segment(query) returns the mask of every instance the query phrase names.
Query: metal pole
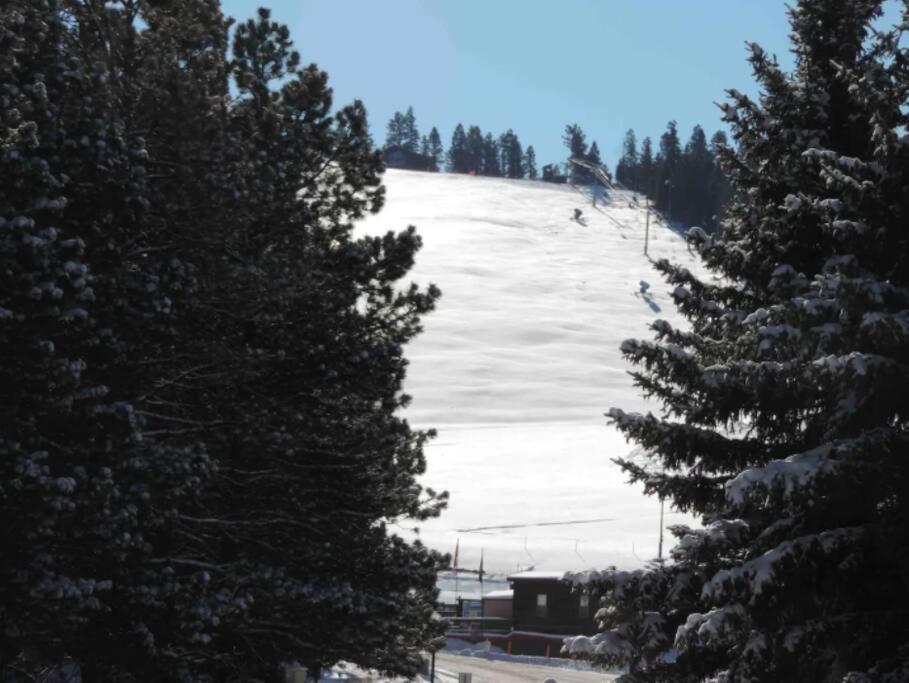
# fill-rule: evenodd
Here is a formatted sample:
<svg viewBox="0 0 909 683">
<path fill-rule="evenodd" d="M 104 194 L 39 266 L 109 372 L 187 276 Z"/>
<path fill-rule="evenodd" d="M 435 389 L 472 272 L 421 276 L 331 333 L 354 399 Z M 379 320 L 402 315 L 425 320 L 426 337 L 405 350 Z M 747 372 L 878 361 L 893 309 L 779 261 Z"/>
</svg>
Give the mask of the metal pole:
<svg viewBox="0 0 909 683">
<path fill-rule="evenodd" d="M 667 217 L 671 225 L 672 200 L 672 185 L 670 180 L 666 180 L 667 192 Z"/>
<path fill-rule="evenodd" d="M 647 256 L 648 254 L 649 229 L 650 215 L 649 196 L 648 198 L 645 194 L 646 219 L 645 226 L 645 236 L 644 255 Z"/>
<path fill-rule="evenodd" d="M 664 500 L 661 496 L 660 503 L 661 501 L 660 518 L 659 542 L 658 551 L 658 561 L 662 563 L 663 534 L 664 518 Z"/>
<path fill-rule="evenodd" d="M 435 664 L 436 652 L 433 648 L 431 655 L 431 666 L 430 679 L 430 683 L 434 683 L 435 679 Z"/>
</svg>

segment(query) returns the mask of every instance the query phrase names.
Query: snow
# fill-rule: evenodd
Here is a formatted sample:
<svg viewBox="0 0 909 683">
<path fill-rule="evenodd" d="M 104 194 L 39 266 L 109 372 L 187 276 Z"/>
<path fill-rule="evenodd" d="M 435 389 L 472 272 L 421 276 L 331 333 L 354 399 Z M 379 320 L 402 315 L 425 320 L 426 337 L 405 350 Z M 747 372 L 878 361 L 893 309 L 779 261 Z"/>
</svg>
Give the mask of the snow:
<svg viewBox="0 0 909 683">
<path fill-rule="evenodd" d="M 581 636 L 566 639 L 565 644 L 568 654 L 577 655 L 585 655 L 594 654 L 598 656 L 616 658 L 628 656 L 633 652 L 629 642 L 615 631 L 604 631 L 591 637 Z"/>
<path fill-rule="evenodd" d="M 565 576 L 565 572 L 551 571 L 541 571 L 529 570 L 510 575 L 508 578 L 509 581 L 518 580 L 562 580 Z"/>
<path fill-rule="evenodd" d="M 678 329 L 686 329 L 668 290 L 643 254 L 645 214 L 629 191 L 614 192 L 610 204 L 591 207 L 589 197 L 568 186 L 461 175 L 389 170 L 386 176 L 387 206 L 357 226 L 362 233 L 378 234 L 415 225 L 425 244 L 408 279 L 425 286 L 435 282 L 444 293 L 435 311 L 423 319 L 425 332 L 405 349 L 410 364 L 404 390 L 414 398 L 405 415 L 416 428 L 437 428 L 439 436 L 427 446 L 428 469 L 422 484 L 452 493 L 449 506 L 440 518 L 421 523 L 420 538 L 431 547 L 451 554 L 460 538 L 460 567 L 477 568 L 483 547 L 486 570 L 504 575 L 519 568 L 566 571 L 613 565 L 631 569 L 656 556 L 659 533 L 659 503 L 628 484 L 612 458 L 627 456 L 632 447 L 603 416 L 613 406 L 632 413 L 653 410 L 634 388 L 619 347 L 627 337 L 652 338 L 648 325 L 661 317 Z M 702 274 L 683 237 L 651 217 L 649 251 L 651 259 L 667 258 Z M 694 523 L 689 516 L 667 511 L 665 524 Z M 570 220 L 575 208 L 583 209 L 586 225 Z M 400 523 L 399 533 L 411 536 L 413 524 Z M 645 300 L 641 295 L 641 280 L 652 283 Z"/>
<path fill-rule="evenodd" d="M 802 536 L 789 541 L 785 541 L 774 548 L 738 567 L 717 572 L 704 586 L 702 592 L 702 599 L 717 599 L 725 590 L 736 582 L 743 580 L 752 596 L 758 595 L 770 584 L 777 566 L 786 561 L 799 556 L 815 544 L 825 553 L 831 553 L 844 543 L 853 542 L 862 535 L 862 529 L 858 527 L 846 527 Z"/>
<path fill-rule="evenodd" d="M 770 317 L 770 312 L 764 308 L 760 308 L 747 316 L 742 323 L 745 325 L 749 325 L 762 322 Z M 774 271 L 774 276 L 776 276 L 780 268 Z"/>
<path fill-rule="evenodd" d="M 548 657 L 528 655 L 509 655 L 501 648 L 484 642 L 472 643 L 454 638 L 447 638 L 444 650 L 448 653 L 468 657 L 475 657 L 504 662 L 531 664 L 550 667 L 586 671 L 603 671 L 586 661 L 560 657 Z M 554 638 L 565 638 L 559 634 L 550 634 Z M 523 632 L 518 631 L 513 633 L 520 634 Z M 531 635 L 539 635 L 535 632 Z"/>
<path fill-rule="evenodd" d="M 471 642 L 456 638 L 448 637 L 445 640 L 445 645 L 444 649 L 449 652 L 468 655 L 475 653 L 487 654 L 493 652 L 500 654 L 505 653 L 502 648 L 492 645 L 489 641 L 475 642 Z"/>
<path fill-rule="evenodd" d="M 744 520 L 738 519 L 727 520 L 721 519 L 708 524 L 704 529 L 684 535 L 678 542 L 679 549 L 689 549 L 698 547 L 706 541 L 715 545 L 738 543 L 749 530 L 749 525 Z"/>
<path fill-rule="evenodd" d="M 734 637 L 746 614 L 744 607 L 740 604 L 733 604 L 714 609 L 704 614 L 694 613 L 688 615 L 685 624 L 679 626 L 676 633 L 675 640 L 676 646 L 680 648 L 684 647 L 685 642 L 695 634 L 701 642 L 715 645 L 728 639 Z"/>
<path fill-rule="evenodd" d="M 793 194 L 788 194 L 784 199 L 784 205 L 787 211 L 792 212 L 798 211 L 802 207 L 803 203 L 802 199 L 797 196 Z"/>
<path fill-rule="evenodd" d="M 497 590 L 495 591 L 491 591 L 482 596 L 486 599 L 513 599 L 513 590 Z"/>
<path fill-rule="evenodd" d="M 538 683 L 552 681 L 559 683 L 587 683 L 613 681 L 619 676 L 619 671 L 606 671 L 591 666 L 588 662 L 559 657 L 548 658 L 522 655 L 510 656 L 492 649 L 489 653 L 475 649 L 459 652 L 441 651 L 436 656 L 436 681 L 456 683 L 460 672 L 471 673 L 473 683 Z"/>
<path fill-rule="evenodd" d="M 814 449 L 793 455 L 781 460 L 775 460 L 762 467 L 747 468 L 725 484 L 725 497 L 731 505 L 740 506 L 746 502 L 750 493 L 756 489 L 770 490 L 774 485 L 781 485 L 786 497 L 802 492 L 816 476 L 829 471 L 835 464 L 830 460 L 831 444 L 826 444 Z"/>
<path fill-rule="evenodd" d="M 825 198 L 827 199 L 819 200 L 817 203 L 819 207 L 826 209 L 835 213 L 839 213 L 843 208 L 843 203 L 840 199 L 836 198 Z"/>
</svg>

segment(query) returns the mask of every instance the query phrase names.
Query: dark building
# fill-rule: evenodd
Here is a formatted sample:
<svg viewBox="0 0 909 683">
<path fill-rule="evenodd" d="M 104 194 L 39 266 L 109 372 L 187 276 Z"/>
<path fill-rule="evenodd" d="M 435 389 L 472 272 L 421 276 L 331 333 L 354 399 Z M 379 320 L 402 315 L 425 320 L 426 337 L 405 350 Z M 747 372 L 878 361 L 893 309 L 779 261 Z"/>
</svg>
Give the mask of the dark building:
<svg viewBox="0 0 909 683">
<path fill-rule="evenodd" d="M 480 601 L 474 593 L 468 595 L 475 600 L 464 599 L 464 594 L 444 612 L 449 624 L 447 636 L 474 643 L 486 641 L 512 654 L 521 654 L 553 657 L 566 656 L 561 654 L 564 636 L 591 635 L 597 632 L 594 620 L 596 609 L 596 598 L 585 591 L 573 590 L 571 585 L 563 581 L 564 572 L 525 571 L 507 577 L 512 590 L 496 590 L 483 594 Z M 481 604 L 480 614 L 466 608 L 473 601 Z M 454 601 L 451 591 L 443 591 L 441 597 Z"/>
<path fill-rule="evenodd" d="M 564 184 L 568 183 L 569 177 L 566 175 L 560 173 L 559 164 L 547 164 L 542 167 L 542 181 L 560 184 Z"/>
<path fill-rule="evenodd" d="M 435 158 L 429 155 L 425 155 L 410 151 L 399 145 L 392 145 L 385 148 L 383 152 L 383 161 L 387 167 L 407 170 L 428 171 L 437 171 L 438 169 Z"/>
<path fill-rule="evenodd" d="M 513 589 L 513 634 L 510 650 L 515 654 L 533 654 L 551 656 L 558 654 L 562 643 L 562 636 L 591 635 L 597 632 L 594 620 L 595 602 L 587 591 L 573 590 L 571 585 L 563 581 L 564 572 L 525 571 L 508 577 Z"/>
</svg>

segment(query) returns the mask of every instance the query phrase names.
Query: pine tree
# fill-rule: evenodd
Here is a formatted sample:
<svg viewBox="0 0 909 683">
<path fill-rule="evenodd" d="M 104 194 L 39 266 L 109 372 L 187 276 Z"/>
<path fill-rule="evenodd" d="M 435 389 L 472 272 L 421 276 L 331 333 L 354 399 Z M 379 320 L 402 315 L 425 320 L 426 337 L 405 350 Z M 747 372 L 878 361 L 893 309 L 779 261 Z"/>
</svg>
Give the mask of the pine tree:
<svg viewBox="0 0 909 683">
<path fill-rule="evenodd" d="M 704 529 L 674 528 L 679 540 L 671 564 L 635 573 L 608 571 L 586 577 L 602 584 L 608 614 L 631 615 L 598 637 L 576 641 L 574 649 L 629 664 L 636 680 L 823 681 L 903 681 L 909 677 L 909 585 L 909 476 L 904 458 L 908 441 L 906 395 L 909 264 L 905 226 L 909 215 L 909 147 L 906 143 L 907 55 L 899 31 L 876 31 L 882 3 L 802 0 L 789 13 L 797 65 L 790 76 L 757 45 L 750 45 L 750 61 L 762 91 L 759 102 L 731 89 L 723 117 L 731 124 L 735 146 L 717 149 L 734 190 L 719 237 L 692 230 L 691 240 L 717 278 L 705 279 L 662 260 L 658 266 L 675 288 L 673 296 L 692 326 L 686 333 L 660 320 L 653 325 L 656 341 L 626 340 L 622 351 L 636 366 L 636 384 L 663 403 L 663 417 L 610 411 L 615 424 L 648 453 L 647 462 L 620 461 L 623 468 L 648 491 L 704 518 Z M 647 671 L 637 671 L 646 657 L 627 637 L 647 621 L 653 642 L 673 639 L 680 656 L 671 664 L 652 662 Z M 626 593 L 629 581 L 650 581 L 648 592 Z"/>
<path fill-rule="evenodd" d="M 136 8 L 25 0 L 0 7 L 0 86 L 5 101 L 0 114 L 0 488 L 0 680 L 37 679 L 66 655 L 80 662 L 83 680 L 158 680 L 171 679 L 185 652 L 201 657 L 191 624 L 205 602 L 198 569 L 175 563 L 182 524 L 175 510 L 191 516 L 199 508 L 198 495 L 217 471 L 202 439 L 189 433 L 177 443 L 165 435 L 174 428 L 144 398 L 169 377 L 181 336 L 174 326 L 174 311 L 193 302 L 194 275 L 170 250 L 174 227 L 162 215 L 151 169 L 174 158 L 153 158 L 134 118 L 146 102 L 160 104 L 136 89 L 154 69 L 177 61 L 127 58 L 126 44 L 135 37 Z M 196 135 L 197 159 L 209 159 L 210 104 L 227 95 L 217 67 L 199 59 L 197 72 L 176 93 L 183 111 L 196 117 L 174 134 Z M 227 24 L 211 6 L 193 2 L 194 21 L 168 26 L 171 49 L 225 48 Z M 148 43 L 159 39 L 151 13 L 146 13 Z"/>
<path fill-rule="evenodd" d="M 468 171 L 466 155 L 466 135 L 463 126 L 459 122 L 453 132 L 451 142 L 447 153 L 448 165 L 448 171 L 456 173 L 465 173 Z"/>
<path fill-rule="evenodd" d="M 407 150 L 411 152 L 417 152 L 419 148 L 420 136 L 416 122 L 415 115 L 412 107 L 409 107 L 401 120 L 400 144 Z"/>
<path fill-rule="evenodd" d="M 494 138 L 490 132 L 484 138 L 482 162 L 481 163 L 481 174 L 488 176 L 498 177 L 503 175 L 502 168 L 500 164 L 500 145 Z"/>
<path fill-rule="evenodd" d="M 667 125 L 667 130 L 661 135 L 659 151 L 655 160 L 654 195 L 653 199 L 658 210 L 666 212 L 671 218 L 673 214 L 672 204 L 674 191 L 673 184 L 676 179 L 677 170 L 681 157 L 681 148 L 675 121 L 670 121 Z"/>
<path fill-rule="evenodd" d="M 638 168 L 638 184 L 637 189 L 653 199 L 655 195 L 656 179 L 656 164 L 652 150 L 652 143 L 650 137 L 645 137 L 642 142 L 639 167 Z"/>
<path fill-rule="evenodd" d="M 396 112 L 387 124 L 386 141 L 386 146 L 400 146 L 409 151 L 415 153 L 420 152 L 425 138 L 421 139 L 416 123 L 413 107 L 408 107 L 406 113 Z"/>
<path fill-rule="evenodd" d="M 587 156 L 587 160 L 593 163 L 598 165 L 602 165 L 602 161 L 599 149 L 596 141 L 593 141 L 588 152 Z"/>
<path fill-rule="evenodd" d="M 484 137 L 479 126 L 470 126 L 467 132 L 465 144 L 465 158 L 468 172 L 481 173 L 483 168 L 486 145 Z"/>
<path fill-rule="evenodd" d="M 440 163 L 443 158 L 444 150 L 439 133 L 436 127 L 433 127 L 430 132 L 428 138 L 428 153 L 433 159 L 434 170 L 438 172 Z"/>
<path fill-rule="evenodd" d="M 516 179 L 524 178 L 523 156 L 524 158 L 523 149 L 518 136 L 515 134 L 511 145 L 509 149 L 509 162 L 508 177 Z"/>
<path fill-rule="evenodd" d="M 623 142 L 623 148 L 622 155 L 616 167 L 616 180 L 620 183 L 631 189 L 640 191 L 642 188 L 639 182 L 639 160 L 636 141 L 636 137 L 633 129 L 629 129 L 626 133 Z"/>
<path fill-rule="evenodd" d="M 405 403 L 403 345 L 419 331 L 419 317 L 433 307 L 438 291 L 398 286 L 421 243 L 413 229 L 373 238 L 355 238 L 351 221 L 382 207 L 381 154 L 372 149 L 363 104 L 358 102 L 334 110 L 325 72 L 300 65 L 287 30 L 263 11 L 234 31 L 233 59 L 226 58 L 228 25 L 215 2 L 97 4 L 23 0 L 0 8 L 0 87 L 12 106 L 0 110 L 0 542 L 0 679 L 31 677 L 69 655 L 81 665 L 83 680 L 243 680 L 272 678 L 278 663 L 294 659 L 317 665 L 345 659 L 400 675 L 414 675 L 421 651 L 440 630 L 433 617 L 437 555 L 388 533 L 387 524 L 402 517 L 421 519 L 436 513 L 442 500 L 416 483 L 427 433 L 415 432 L 396 414 Z"/>
<path fill-rule="evenodd" d="M 725 132 L 718 131 L 712 136 L 709 149 L 712 162 L 709 177 L 707 181 L 707 193 L 710 200 L 711 217 L 704 227 L 711 232 L 715 232 L 721 223 L 722 214 L 730 198 L 731 191 L 726 175 L 719 162 L 719 157 L 727 146 L 727 138 Z"/>
<path fill-rule="evenodd" d="M 709 183 L 713 175 L 714 160 L 708 147 L 706 136 L 702 128 L 696 125 L 673 173 L 672 184 L 675 195 L 674 204 L 674 216 L 685 225 L 709 228 L 714 212 L 713 198 L 708 194 Z"/>
<path fill-rule="evenodd" d="M 509 178 L 521 178 L 524 176 L 523 161 L 523 151 L 518 137 L 510 128 L 506 133 L 502 134 L 499 139 L 499 147 L 501 159 L 501 167 L 503 175 Z"/>
<path fill-rule="evenodd" d="M 351 221 L 382 207 L 381 157 L 370 147 L 364 107 L 359 101 L 333 111 L 327 75 L 313 65 L 299 69 L 294 52 L 277 49 L 285 31 L 262 11 L 256 20 L 239 25 L 234 34 L 235 59 L 233 70 L 240 101 L 228 111 L 234 180 L 244 190 L 225 202 L 231 221 L 194 240 L 210 239 L 211 249 L 196 257 L 204 304 L 191 313 L 203 342 L 191 350 L 196 365 L 209 358 L 228 371 L 197 379 L 188 395 L 174 389 L 174 401 L 195 406 L 194 418 L 205 424 L 224 423 L 207 441 L 223 473 L 203 497 L 210 516 L 224 520 L 214 528 L 195 530 L 201 552 L 228 565 L 210 579 L 212 612 L 221 616 L 207 631 L 222 653 L 221 670 L 245 678 L 264 678 L 278 662 L 288 658 L 319 666 L 343 659 L 411 676 L 419 664 L 419 651 L 437 631 L 432 621 L 436 557 L 420 545 L 409 545 L 388 532 L 385 521 L 405 517 L 420 519 L 435 511 L 434 495 L 423 493 L 413 478 L 425 468 L 421 447 L 429 435 L 414 431 L 394 413 L 409 400 L 401 391 L 404 367 L 401 348 L 419 330 L 419 316 L 432 309 L 437 290 L 397 289 L 396 282 L 409 268 L 420 243 L 413 230 L 371 238 L 354 238 Z M 227 586 L 249 598 L 242 607 L 231 605 Z M 257 74 L 287 73 L 279 87 Z M 219 257 L 217 245 L 232 258 Z"/>
<path fill-rule="evenodd" d="M 587 150 L 586 137 L 583 131 L 578 124 L 570 124 L 565 127 L 563 135 L 563 142 L 569 151 L 569 159 L 573 158 L 578 159 L 586 159 L 587 155 Z M 583 168 L 570 163 L 568 161 L 570 181 L 575 184 L 586 184 L 590 182 L 590 172 Z"/>
<path fill-rule="evenodd" d="M 522 163 L 524 176 L 532 180 L 536 180 L 538 177 L 538 172 L 536 164 L 535 150 L 531 144 L 526 149 Z"/>
<path fill-rule="evenodd" d="M 404 146 L 404 130 L 405 124 L 402 112 L 396 112 L 387 124 L 386 137 L 386 147 L 395 146 Z"/>
</svg>

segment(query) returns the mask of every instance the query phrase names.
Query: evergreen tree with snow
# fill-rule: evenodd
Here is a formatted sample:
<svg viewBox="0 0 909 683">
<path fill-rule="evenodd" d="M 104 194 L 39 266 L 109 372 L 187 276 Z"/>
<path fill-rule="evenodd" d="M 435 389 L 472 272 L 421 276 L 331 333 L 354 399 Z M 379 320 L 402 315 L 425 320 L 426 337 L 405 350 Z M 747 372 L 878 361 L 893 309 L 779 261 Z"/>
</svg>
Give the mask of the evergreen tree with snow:
<svg viewBox="0 0 909 683">
<path fill-rule="evenodd" d="M 909 371 L 909 248 L 905 226 L 909 220 L 908 53 L 900 39 L 904 24 L 890 31 L 877 30 L 882 1 L 801 0 L 790 11 L 795 69 L 789 74 L 757 45 L 750 45 L 750 61 L 762 92 L 758 102 L 733 89 L 723 109 L 736 146 L 717 148 L 734 192 L 719 236 L 695 229 L 689 237 L 716 278 L 705 278 L 661 260 L 657 266 L 674 288 L 673 297 L 692 326 L 687 332 L 657 320 L 654 341 L 627 340 L 622 347 L 642 391 L 663 403 L 661 416 L 610 411 L 616 426 L 642 447 L 645 457 L 618 461 L 633 480 L 679 509 L 703 516 L 704 528 L 674 527 L 678 541 L 669 564 L 634 573 L 609 571 L 574 578 L 599 584 L 604 599 L 603 634 L 571 643 L 569 649 L 631 666 L 630 680 L 895 682 L 909 680 L 909 489 L 906 375 Z M 671 664 L 654 655 L 671 640 L 679 654 Z M 632 635 L 647 627 L 652 647 L 648 653 Z M 648 591 L 625 591 L 627 586 L 647 580 Z"/>
<path fill-rule="evenodd" d="M 524 176 L 532 180 L 536 180 L 538 177 L 538 172 L 536 162 L 535 150 L 531 144 L 526 148 L 522 163 Z"/>
<path fill-rule="evenodd" d="M 90 7 L 81 3 L 24 0 L 5 3 L 0 10 L 0 141 L 0 549 L 0 680 L 46 680 L 47 670 L 69 655 L 80 664 L 83 680 L 120 680 L 127 671 L 137 680 L 167 680 L 186 653 L 201 657 L 195 620 L 207 601 L 199 568 L 177 563 L 183 515 L 199 515 L 199 495 L 218 469 L 198 433 L 171 441 L 166 434 L 179 427 L 161 417 L 150 399 L 157 385 L 171 379 L 181 339 L 174 312 L 194 301 L 195 274 L 170 248 L 174 229 L 158 199 L 153 170 L 176 158 L 152 158 L 147 133 L 134 119 L 143 106 L 141 79 L 168 61 L 146 54 L 144 59 L 116 61 L 137 17 L 135 6 Z M 227 95 L 222 71 L 201 59 L 195 77 L 184 81 L 180 105 L 191 118 L 183 131 L 196 137 L 195 157 L 212 161 L 207 149 L 210 102 Z M 216 50 L 226 47 L 226 24 L 212 6 L 194 2 L 196 21 L 168 27 L 171 48 L 178 41 L 189 51 L 208 40 Z M 151 28 L 142 39 L 151 44 L 162 37 Z"/>
<path fill-rule="evenodd" d="M 221 569 L 208 578 L 209 609 L 219 620 L 204 629 L 220 655 L 215 670 L 241 678 L 265 678 L 280 660 L 299 660 L 313 667 L 344 659 L 402 675 L 412 675 L 420 661 L 419 652 L 439 630 L 432 617 L 437 557 L 419 544 L 411 545 L 390 532 L 386 524 L 399 518 L 422 519 L 438 510 L 438 500 L 414 481 L 425 466 L 422 447 L 429 435 L 412 430 L 397 413 L 410 399 L 400 391 L 404 375 L 403 347 L 419 330 L 419 317 L 433 308 L 438 291 L 396 284 L 411 266 L 420 242 L 413 228 L 376 237 L 355 237 L 352 222 L 384 204 L 380 153 L 371 148 L 363 103 L 334 107 L 327 75 L 314 65 L 301 66 L 283 27 L 261 9 L 257 17 L 238 26 L 233 35 L 233 60 L 228 63 L 238 95 L 226 111 L 227 184 L 221 196 L 221 224 L 204 221 L 198 229 L 180 231 L 198 272 L 200 304 L 185 311 L 187 377 L 161 397 L 183 407 L 181 418 L 219 427 L 206 432 L 206 442 L 219 467 L 219 477 L 201 496 L 212 523 L 195 522 L 191 547 Z M 220 371 L 202 374 L 193 369 L 212 362 Z"/>
<path fill-rule="evenodd" d="M 354 237 L 352 221 L 382 207 L 381 157 L 371 145 L 363 103 L 334 107 L 325 72 L 301 64 L 286 27 L 271 21 L 267 9 L 237 27 L 228 59 L 228 26 L 215 0 L 157 3 L 12 0 L 0 9 L 0 88 L 8 104 L 0 110 L 0 517 L 0 680 L 37 680 L 64 658 L 73 657 L 86 681 L 266 680 L 285 660 L 320 665 L 344 659 L 395 674 L 411 676 L 440 626 L 432 619 L 438 555 L 389 533 L 390 522 L 436 515 L 443 499 L 417 485 L 427 433 L 414 431 L 398 414 L 405 403 L 403 348 L 439 295 L 435 288 L 399 287 L 421 242 L 413 229 L 369 238 Z"/>
<path fill-rule="evenodd" d="M 711 217 L 704 227 L 715 232 L 720 226 L 723 213 L 731 195 L 731 190 L 729 182 L 720 162 L 722 152 L 728 145 L 727 137 L 725 131 L 717 131 L 711 138 L 709 149 L 712 160 L 707 185 L 707 193 L 710 201 Z"/>
</svg>

